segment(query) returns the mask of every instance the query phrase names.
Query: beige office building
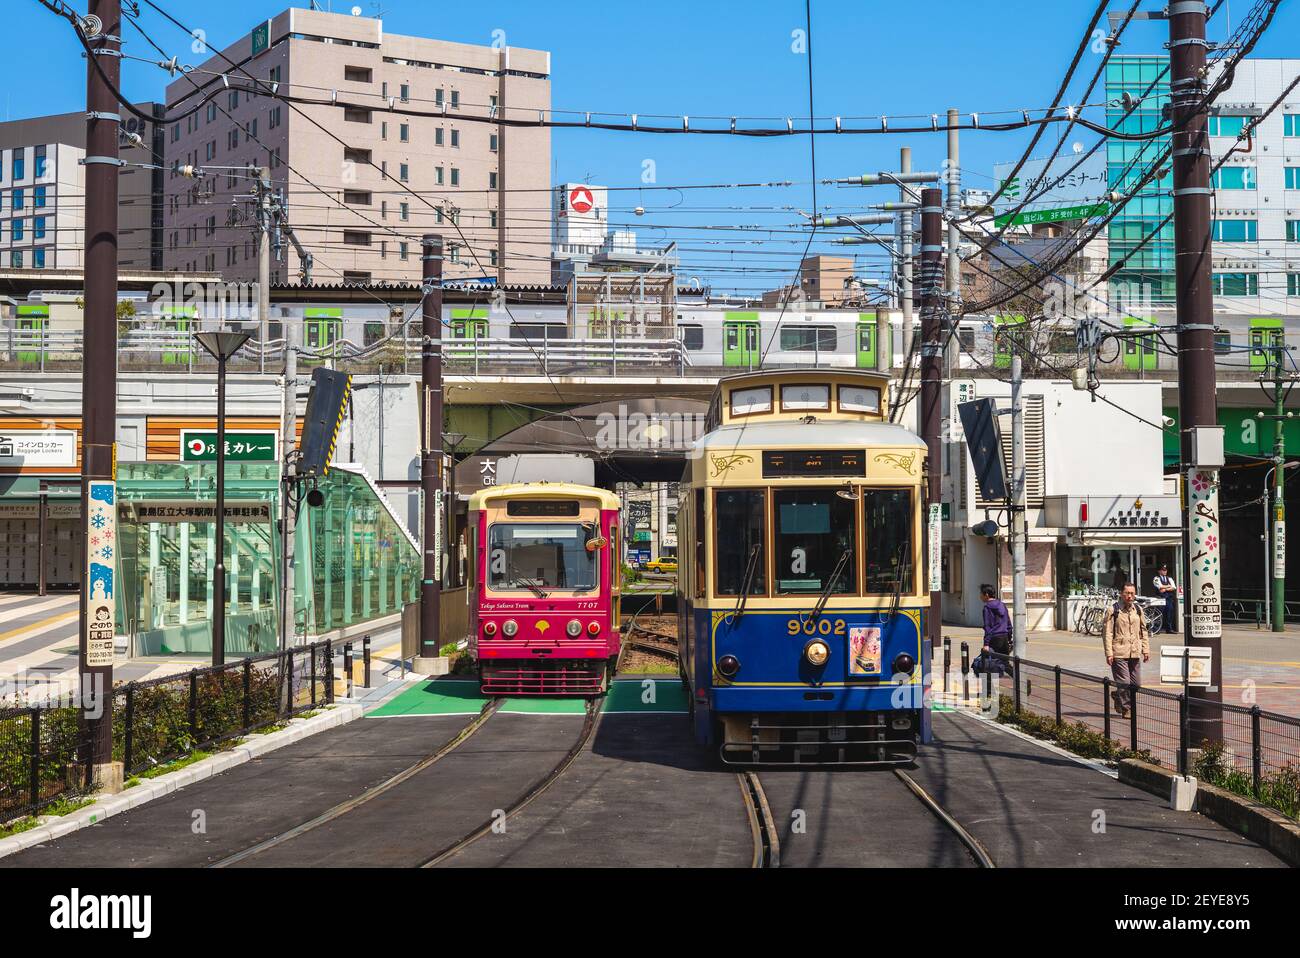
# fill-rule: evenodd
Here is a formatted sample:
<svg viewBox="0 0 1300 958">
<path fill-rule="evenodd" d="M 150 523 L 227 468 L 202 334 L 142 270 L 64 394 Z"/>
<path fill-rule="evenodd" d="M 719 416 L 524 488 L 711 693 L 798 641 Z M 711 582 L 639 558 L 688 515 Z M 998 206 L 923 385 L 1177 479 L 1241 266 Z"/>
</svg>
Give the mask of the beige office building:
<svg viewBox="0 0 1300 958">
<path fill-rule="evenodd" d="M 420 236 L 429 232 L 443 235 L 447 279 L 483 278 L 507 284 L 550 282 L 550 129 L 504 125 L 498 119 L 536 118 L 550 109 L 549 53 L 506 46 L 482 46 L 387 34 L 380 19 L 292 8 L 259 25 L 223 51 L 238 69 L 216 55 L 166 89 L 170 113 L 183 111 L 215 93 L 193 116 L 173 124 L 166 136 L 165 268 L 218 271 L 232 280 L 251 281 L 257 276 L 257 240 L 250 223 L 252 180 L 229 167 L 270 166 L 273 182 L 286 198 L 288 221 L 314 258 L 314 283 L 414 282 L 421 276 Z M 297 282 L 300 258 L 286 241 L 282 258 L 272 263 L 272 282 Z M 321 103 L 291 105 L 273 95 L 249 95 L 252 82 L 244 73 L 276 85 L 276 93 Z M 186 178 L 178 169 L 187 165 L 202 168 L 202 177 Z M 229 89 L 218 74 L 229 71 Z"/>
</svg>

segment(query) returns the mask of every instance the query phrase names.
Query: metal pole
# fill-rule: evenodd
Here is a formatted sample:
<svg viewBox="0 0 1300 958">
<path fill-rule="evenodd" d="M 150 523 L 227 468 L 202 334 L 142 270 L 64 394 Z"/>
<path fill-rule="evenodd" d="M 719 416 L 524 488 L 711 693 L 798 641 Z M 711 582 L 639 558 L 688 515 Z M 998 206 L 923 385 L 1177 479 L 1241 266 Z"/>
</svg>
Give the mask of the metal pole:
<svg viewBox="0 0 1300 958">
<path fill-rule="evenodd" d="M 270 308 L 269 286 L 271 255 L 270 230 L 271 225 L 270 214 L 271 190 L 270 167 L 264 166 L 260 168 L 257 184 L 258 199 L 257 222 L 259 231 L 257 300 L 258 304 L 259 335 L 264 345 L 269 336 Z M 265 361 L 264 351 L 261 362 Z"/>
<path fill-rule="evenodd" d="M 1026 533 L 1025 468 L 1022 357 L 1018 353 L 1012 357 L 1011 375 L 1012 385 L 1012 474 L 1013 478 L 1012 533 L 1013 601 L 1013 643 L 1014 655 L 1022 657 L 1026 655 Z"/>
<path fill-rule="evenodd" d="M 938 188 L 925 188 L 921 195 L 922 229 L 920 289 L 921 308 L 920 433 L 927 446 L 926 516 L 930 505 L 942 502 L 942 455 L 941 419 L 942 357 L 941 327 L 942 259 L 943 254 L 941 192 Z M 931 647 L 939 640 L 942 617 L 942 592 L 931 589 L 926 624 L 926 639 Z M 930 571 L 927 563 L 927 579 Z"/>
<path fill-rule="evenodd" d="M 947 230 L 946 301 L 943 335 L 944 351 L 944 377 L 951 379 L 956 345 L 951 336 L 949 326 L 960 302 L 960 233 L 956 222 L 961 213 L 961 179 L 959 145 L 959 111 L 950 108 L 947 112 L 948 125 L 947 144 L 948 153 L 947 168 L 947 208 L 950 218 Z"/>
<path fill-rule="evenodd" d="M 1206 94 L 1206 4 L 1200 0 L 1182 0 L 1169 6 L 1174 224 L 1178 334 L 1178 372 L 1182 466 L 1189 472 L 1200 464 L 1192 461 L 1192 429 L 1217 423 L 1211 276 L 1210 153 L 1207 133 L 1208 105 Z M 1193 690 L 1192 697 L 1202 700 L 1203 707 L 1195 711 L 1195 740 L 1221 741 L 1222 665 L 1221 621 L 1214 615 L 1221 607 L 1218 565 L 1192 573 L 1195 557 L 1205 550 L 1193 549 L 1191 530 L 1199 518 L 1204 525 L 1206 514 L 1193 515 L 1190 492 L 1184 499 L 1184 578 L 1189 614 L 1184 616 L 1184 642 L 1211 648 L 1211 685 Z M 1218 533 L 1217 493 L 1197 507 L 1212 514 L 1211 531 Z M 1209 609 L 1198 615 L 1197 604 Z"/>
<path fill-rule="evenodd" d="M 292 458 L 297 445 L 297 370 L 298 348 L 302 339 L 301 320 L 284 316 L 282 333 L 284 340 L 283 348 L 282 403 L 280 429 L 280 452 L 282 467 L 281 498 L 281 578 L 280 587 L 281 649 L 291 648 L 296 639 L 295 588 L 296 583 L 295 532 L 296 517 L 289 501 L 295 492 L 296 461 Z M 266 288 L 267 276 L 263 275 L 260 288 Z"/>
<path fill-rule="evenodd" d="M 87 39 L 95 60 L 87 65 L 87 124 L 85 165 L 84 354 L 96 361 L 83 363 L 82 400 L 82 560 L 79 611 L 79 669 L 82 700 L 81 725 L 89 746 L 92 782 L 114 792 L 121 787 L 120 771 L 112 768 L 113 667 L 111 653 L 105 665 L 89 664 L 89 610 L 93 586 L 85 566 L 93 534 L 90 525 L 90 482 L 115 480 L 118 251 L 118 198 L 120 106 L 108 84 L 120 86 L 121 0 L 89 0 L 87 11 L 102 23 L 101 32 Z M 96 63 L 108 80 L 101 79 Z"/>
<path fill-rule="evenodd" d="M 1274 341 L 1272 362 L 1275 406 L 1274 415 L 1274 443 L 1272 535 L 1272 598 L 1271 619 L 1273 632 L 1285 632 L 1285 558 L 1286 540 L 1285 517 L 1285 446 L 1284 435 L 1283 348 L 1279 338 Z"/>
<path fill-rule="evenodd" d="M 420 658 L 431 659 L 439 655 L 441 531 L 440 527 L 443 405 L 443 390 L 441 360 L 441 342 L 443 250 L 441 235 L 425 234 L 422 240 L 423 253 L 422 358 L 422 415 L 421 484 L 423 495 L 422 547 L 424 555 L 420 610 Z"/>
<path fill-rule="evenodd" d="M 912 348 L 914 315 L 913 294 L 913 245 L 912 238 L 914 215 L 910 209 L 899 213 L 898 228 L 900 247 L 900 304 L 902 311 L 902 331 L 901 348 L 904 364 L 908 363 Z M 911 173 L 911 147 L 901 147 L 900 152 L 899 172 L 904 174 Z M 899 191 L 899 203 L 907 203 L 912 199 L 900 184 Z M 903 371 L 906 376 L 906 366 Z"/>
<path fill-rule="evenodd" d="M 217 398 L 216 477 L 215 532 L 216 559 L 213 571 L 213 609 L 211 647 L 212 666 L 224 665 L 224 635 L 226 594 L 225 575 L 224 509 L 225 499 L 225 405 L 226 357 L 218 356 Z"/>
<path fill-rule="evenodd" d="M 1263 520 L 1263 532 L 1261 536 L 1264 545 L 1265 553 L 1263 569 L 1265 580 L 1263 586 L 1265 609 L 1265 621 L 1271 623 L 1272 619 L 1271 606 L 1271 592 L 1270 571 L 1272 567 L 1271 555 L 1273 546 L 1270 534 L 1270 514 L 1269 487 L 1272 477 L 1267 473 L 1263 491 L 1262 500 L 1264 513 Z M 1258 630 L 1259 626 L 1258 606 L 1256 606 L 1256 624 Z M 1276 467 L 1270 467 L 1269 473 L 1273 472 Z"/>
</svg>

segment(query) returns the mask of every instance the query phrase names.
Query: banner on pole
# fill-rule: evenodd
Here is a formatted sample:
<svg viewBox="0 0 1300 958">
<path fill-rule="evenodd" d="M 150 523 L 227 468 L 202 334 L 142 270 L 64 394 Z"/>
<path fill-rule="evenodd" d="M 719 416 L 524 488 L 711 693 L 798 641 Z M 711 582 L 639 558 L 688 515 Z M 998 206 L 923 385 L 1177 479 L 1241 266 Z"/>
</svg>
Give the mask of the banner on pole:
<svg viewBox="0 0 1300 958">
<path fill-rule="evenodd" d="M 1217 472 L 1193 468 L 1188 471 L 1187 482 L 1189 525 L 1188 541 L 1190 574 L 1187 597 L 1191 612 L 1191 636 L 1196 639 L 1217 638 L 1222 634 L 1221 617 L 1220 567 L 1221 532 L 1218 515 L 1218 493 Z"/>
<path fill-rule="evenodd" d="M 113 665 L 116 609 L 115 604 L 115 561 L 117 541 L 116 530 L 115 482 L 95 480 L 88 483 L 88 505 L 85 530 L 86 554 L 85 576 L 87 603 L 85 646 L 87 667 L 105 667 Z"/>
<path fill-rule="evenodd" d="M 929 505 L 928 522 L 928 558 L 929 591 L 940 591 L 942 584 L 941 553 L 942 537 L 942 503 L 933 503 Z"/>
</svg>

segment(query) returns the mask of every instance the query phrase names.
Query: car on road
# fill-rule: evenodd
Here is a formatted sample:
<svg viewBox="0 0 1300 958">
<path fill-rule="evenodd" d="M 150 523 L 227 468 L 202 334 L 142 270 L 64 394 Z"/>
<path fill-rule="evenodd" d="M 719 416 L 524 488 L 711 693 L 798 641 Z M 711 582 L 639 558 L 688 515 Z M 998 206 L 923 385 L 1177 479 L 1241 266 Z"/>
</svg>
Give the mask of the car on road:
<svg viewBox="0 0 1300 958">
<path fill-rule="evenodd" d="M 658 573 L 675 573 L 679 570 L 676 557 L 661 557 L 646 562 L 643 567 L 646 571 Z"/>
</svg>

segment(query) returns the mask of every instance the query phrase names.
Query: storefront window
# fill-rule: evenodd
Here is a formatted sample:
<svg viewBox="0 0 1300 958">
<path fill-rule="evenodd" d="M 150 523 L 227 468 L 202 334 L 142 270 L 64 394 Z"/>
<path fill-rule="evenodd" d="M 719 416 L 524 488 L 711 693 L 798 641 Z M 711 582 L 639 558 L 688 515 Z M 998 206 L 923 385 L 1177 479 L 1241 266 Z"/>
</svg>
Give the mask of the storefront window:
<svg viewBox="0 0 1300 958">
<path fill-rule="evenodd" d="M 1067 594 L 1075 594 L 1102 589 L 1122 589 L 1127 582 L 1134 581 L 1130 548 L 1108 548 L 1097 546 L 1070 546 L 1064 548 L 1060 558 L 1063 589 Z"/>
</svg>

